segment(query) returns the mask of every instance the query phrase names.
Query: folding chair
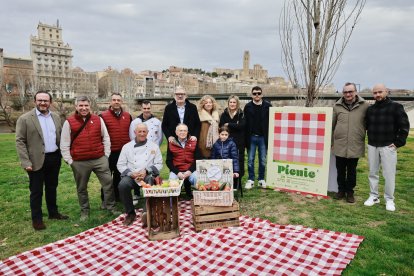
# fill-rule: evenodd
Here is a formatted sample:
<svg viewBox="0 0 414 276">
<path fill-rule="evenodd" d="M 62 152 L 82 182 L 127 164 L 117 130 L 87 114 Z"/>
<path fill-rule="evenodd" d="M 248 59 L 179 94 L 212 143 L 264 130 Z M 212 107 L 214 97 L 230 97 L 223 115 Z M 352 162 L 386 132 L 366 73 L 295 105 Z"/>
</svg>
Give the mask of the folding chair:
<svg viewBox="0 0 414 276">
<path fill-rule="evenodd" d="M 243 190 L 241 181 L 241 177 L 237 177 L 239 178 L 234 178 L 233 180 L 236 185 L 234 186 L 236 186 L 235 191 L 235 197 L 238 202 L 239 200 L 239 190 L 240 192 L 240 197 L 243 197 Z"/>
</svg>

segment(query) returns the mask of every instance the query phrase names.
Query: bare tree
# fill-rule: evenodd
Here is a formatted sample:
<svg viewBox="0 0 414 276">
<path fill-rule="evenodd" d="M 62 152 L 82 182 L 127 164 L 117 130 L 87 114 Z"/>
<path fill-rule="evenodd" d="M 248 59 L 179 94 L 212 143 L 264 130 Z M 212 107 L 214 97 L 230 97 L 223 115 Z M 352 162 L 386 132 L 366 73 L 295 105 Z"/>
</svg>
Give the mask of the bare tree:
<svg viewBox="0 0 414 276">
<path fill-rule="evenodd" d="M 127 105 L 128 109 L 131 113 L 134 109 L 135 101 L 134 102 L 135 80 L 135 75 L 132 69 L 126 68 L 121 71 L 121 73 L 122 83 L 124 87 L 125 94 L 124 96 L 126 105 Z"/>
<path fill-rule="evenodd" d="M 15 81 L 17 86 L 18 98 L 18 102 L 22 109 L 23 113 L 25 112 L 25 106 L 29 101 L 28 88 L 28 76 L 26 76 L 22 70 L 17 69 L 15 73 Z"/>
<path fill-rule="evenodd" d="M 12 118 L 11 113 L 10 100 L 11 86 L 9 90 L 9 85 L 8 85 L 5 80 L 3 70 L 0 70 L 0 119 L 2 119 L 6 122 L 8 126 L 13 128 L 15 124 L 15 122 Z"/>
<path fill-rule="evenodd" d="M 367 0 L 352 0 L 353 4 L 348 4 L 348 0 L 285 0 L 284 7 L 281 13 L 280 20 L 279 31 L 282 48 L 282 63 L 284 70 L 293 86 L 303 92 L 299 94 L 305 97 L 305 105 L 308 107 L 314 106 L 314 101 L 318 98 L 319 91 L 331 82 L 341 62 L 342 56 L 364 7 Z"/>
</svg>

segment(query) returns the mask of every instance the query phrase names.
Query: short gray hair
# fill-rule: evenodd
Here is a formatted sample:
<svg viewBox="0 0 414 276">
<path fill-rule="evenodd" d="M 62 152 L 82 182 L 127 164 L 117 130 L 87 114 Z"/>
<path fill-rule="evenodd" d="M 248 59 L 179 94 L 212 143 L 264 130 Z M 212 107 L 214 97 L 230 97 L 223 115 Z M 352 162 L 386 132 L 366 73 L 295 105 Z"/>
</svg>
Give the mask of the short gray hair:
<svg viewBox="0 0 414 276">
<path fill-rule="evenodd" d="M 75 100 L 75 105 L 79 104 L 77 103 L 81 101 L 86 101 L 90 104 L 91 103 L 90 99 L 86 96 L 78 96 L 80 97 L 76 97 Z"/>
</svg>

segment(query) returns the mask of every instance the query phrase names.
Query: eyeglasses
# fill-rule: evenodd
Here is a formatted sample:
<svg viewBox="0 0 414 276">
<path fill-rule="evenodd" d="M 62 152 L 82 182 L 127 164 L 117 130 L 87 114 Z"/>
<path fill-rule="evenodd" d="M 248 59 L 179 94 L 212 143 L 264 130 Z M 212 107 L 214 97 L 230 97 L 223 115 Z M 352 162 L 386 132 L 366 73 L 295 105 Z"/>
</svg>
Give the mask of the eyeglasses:
<svg viewBox="0 0 414 276">
<path fill-rule="evenodd" d="M 349 90 L 351 91 L 344 91 L 341 93 L 345 94 L 349 94 L 355 92 L 354 90 Z"/>
<path fill-rule="evenodd" d="M 252 94 L 253 96 L 257 96 L 263 94 L 260 92 L 253 92 Z"/>
</svg>

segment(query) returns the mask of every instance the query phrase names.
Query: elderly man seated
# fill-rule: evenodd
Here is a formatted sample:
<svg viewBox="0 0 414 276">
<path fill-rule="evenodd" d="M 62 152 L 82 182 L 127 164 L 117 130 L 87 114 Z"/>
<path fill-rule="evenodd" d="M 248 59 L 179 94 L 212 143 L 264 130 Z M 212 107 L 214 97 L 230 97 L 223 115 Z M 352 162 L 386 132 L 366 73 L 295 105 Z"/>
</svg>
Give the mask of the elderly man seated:
<svg viewBox="0 0 414 276">
<path fill-rule="evenodd" d="M 131 225 L 135 219 L 136 215 L 131 192 L 138 185 L 137 183 L 142 180 L 148 183 L 152 184 L 154 177 L 158 176 L 163 164 L 161 152 L 158 145 L 151 141 L 147 140 L 148 129 L 146 124 L 142 123 L 138 123 L 135 129 L 136 138 L 123 146 L 117 165 L 119 172 L 121 172 L 121 180 L 118 186 L 119 194 L 127 215 L 123 224 L 127 226 Z"/>
<path fill-rule="evenodd" d="M 196 159 L 200 156 L 199 151 L 197 145 L 197 140 L 191 140 L 188 131 L 188 127 L 184 124 L 178 124 L 176 127 L 176 134 L 179 139 L 174 139 L 168 143 L 167 156 L 166 162 L 167 166 L 170 170 L 169 179 L 177 179 L 184 180 L 184 185 L 187 196 L 191 198 L 192 197 L 191 186 L 195 186 L 197 180 L 196 165 Z"/>
</svg>

